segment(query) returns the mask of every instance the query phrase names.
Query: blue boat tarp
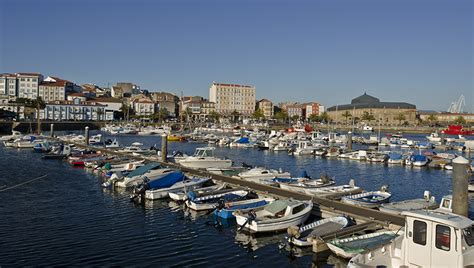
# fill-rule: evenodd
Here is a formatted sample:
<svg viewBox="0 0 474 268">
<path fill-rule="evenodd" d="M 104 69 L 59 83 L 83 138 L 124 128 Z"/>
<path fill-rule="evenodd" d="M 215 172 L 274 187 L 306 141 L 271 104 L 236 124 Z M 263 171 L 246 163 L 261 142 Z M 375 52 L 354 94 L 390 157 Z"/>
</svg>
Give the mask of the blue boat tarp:
<svg viewBox="0 0 474 268">
<path fill-rule="evenodd" d="M 182 181 L 185 179 L 185 175 L 180 171 L 176 171 L 167 174 L 157 179 L 155 179 L 146 183 L 147 187 L 145 188 L 150 189 L 156 189 L 167 188 L 171 186 L 180 181 Z"/>
<path fill-rule="evenodd" d="M 297 178 L 276 178 L 272 179 L 274 182 L 283 183 L 289 183 L 294 182 L 298 180 Z"/>
<path fill-rule="evenodd" d="M 390 159 L 394 159 L 399 160 L 397 159 L 402 159 L 402 154 L 393 152 L 389 153 L 388 155 Z"/>
<path fill-rule="evenodd" d="M 240 139 L 236 141 L 236 143 L 245 144 L 250 142 L 248 137 L 244 137 L 240 138 Z"/>
<path fill-rule="evenodd" d="M 155 168 L 160 167 L 160 164 L 155 162 L 152 162 L 138 168 L 131 172 L 126 176 L 131 177 L 142 175 L 149 171 L 150 170 Z"/>
<path fill-rule="evenodd" d="M 412 161 L 421 162 L 426 161 L 426 156 L 422 155 L 412 155 L 411 158 Z"/>
</svg>

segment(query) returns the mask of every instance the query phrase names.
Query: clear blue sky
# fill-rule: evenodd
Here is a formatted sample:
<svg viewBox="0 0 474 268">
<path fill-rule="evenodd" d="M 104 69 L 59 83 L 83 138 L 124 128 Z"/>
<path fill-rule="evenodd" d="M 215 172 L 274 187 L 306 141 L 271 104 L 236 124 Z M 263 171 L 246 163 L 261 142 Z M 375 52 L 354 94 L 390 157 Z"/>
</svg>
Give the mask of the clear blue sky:
<svg viewBox="0 0 474 268">
<path fill-rule="evenodd" d="M 404 101 L 414 103 L 421 109 L 445 110 L 462 94 L 466 96 L 467 109 L 472 111 L 474 106 L 473 65 L 473 0 L 327 0 L 321 1 L 207 0 L 129 1 L 73 0 L 0 0 L 0 72 L 40 72 L 46 75 L 54 75 L 79 83 L 92 82 L 101 85 L 123 81 L 130 81 L 152 91 L 164 90 L 178 94 L 207 96 L 211 81 L 256 85 L 258 98 L 267 98 L 275 102 L 286 101 L 318 101 L 328 106 L 347 103 L 365 91 L 385 101 Z"/>
</svg>

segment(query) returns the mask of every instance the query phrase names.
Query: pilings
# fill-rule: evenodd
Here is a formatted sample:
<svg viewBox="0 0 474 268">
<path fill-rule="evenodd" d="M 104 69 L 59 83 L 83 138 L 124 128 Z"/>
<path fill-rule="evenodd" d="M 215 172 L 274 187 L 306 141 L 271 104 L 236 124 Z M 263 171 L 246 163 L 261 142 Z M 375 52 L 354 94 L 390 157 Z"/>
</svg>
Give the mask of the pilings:
<svg viewBox="0 0 474 268">
<path fill-rule="evenodd" d="M 89 128 L 87 125 L 85 128 L 85 141 L 86 145 L 89 145 Z"/>
<path fill-rule="evenodd" d="M 347 140 L 347 149 L 350 151 L 352 151 L 352 132 L 349 131 L 348 133 Z"/>
<path fill-rule="evenodd" d="M 54 124 L 50 124 L 50 136 L 53 137 L 54 137 Z"/>
<path fill-rule="evenodd" d="M 167 135 L 165 134 L 162 135 L 161 150 L 161 157 L 163 162 L 167 162 L 167 153 L 168 155 L 167 148 L 168 150 L 167 141 Z"/>
<path fill-rule="evenodd" d="M 468 217 L 468 194 L 469 176 L 468 172 L 469 164 L 469 160 L 461 156 L 459 156 L 453 160 L 453 166 L 452 189 L 452 209 L 453 213 L 467 217 Z"/>
</svg>

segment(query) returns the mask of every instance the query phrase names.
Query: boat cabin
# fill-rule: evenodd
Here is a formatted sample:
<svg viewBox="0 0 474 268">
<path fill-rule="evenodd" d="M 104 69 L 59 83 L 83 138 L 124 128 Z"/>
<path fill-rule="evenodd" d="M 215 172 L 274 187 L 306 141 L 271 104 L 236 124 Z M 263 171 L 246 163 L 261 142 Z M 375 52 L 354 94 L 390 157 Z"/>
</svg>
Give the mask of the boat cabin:
<svg viewBox="0 0 474 268">
<path fill-rule="evenodd" d="M 405 263 L 409 265 L 414 265 L 422 267 L 429 267 L 433 266 L 442 267 L 461 267 L 474 264 L 474 230 L 473 221 L 465 217 L 447 212 L 439 211 L 425 211 L 422 210 L 414 212 L 403 212 L 402 215 L 406 216 L 405 234 Z"/>
<path fill-rule="evenodd" d="M 214 157 L 214 152 L 215 148 L 213 147 L 204 147 L 202 148 L 196 148 L 196 150 L 193 156 L 196 157 Z"/>
</svg>

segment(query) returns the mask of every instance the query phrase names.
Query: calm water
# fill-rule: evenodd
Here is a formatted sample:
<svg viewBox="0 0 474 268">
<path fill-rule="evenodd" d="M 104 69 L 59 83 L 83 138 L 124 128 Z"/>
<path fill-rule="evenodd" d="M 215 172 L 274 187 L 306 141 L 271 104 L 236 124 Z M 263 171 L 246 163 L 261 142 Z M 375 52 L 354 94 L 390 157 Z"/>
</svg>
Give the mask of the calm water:
<svg viewBox="0 0 474 268">
<path fill-rule="evenodd" d="M 236 232 L 233 223 L 215 226 L 212 216 L 187 210 L 181 205 L 167 200 L 146 203 L 144 207 L 129 202 L 127 192 L 107 190 L 102 189 L 98 178 L 81 169 L 73 168 L 65 162 L 41 160 L 41 155 L 29 151 L 0 147 L 0 190 L 43 175 L 48 177 L 8 191 L 0 192 L 0 266 L 39 265 L 119 265 L 195 267 L 221 267 L 225 265 L 234 267 L 263 266 L 297 267 L 324 266 L 328 263 L 340 263 L 339 259 L 326 255 L 316 256 L 307 252 L 290 253 L 282 244 L 284 234 L 268 235 L 255 237 Z M 229 157 L 238 164 L 245 162 L 249 164 L 284 169 L 296 175 L 304 169 L 311 175 L 315 176 L 324 171 L 336 177 L 337 183 L 342 184 L 354 178 L 357 184 L 368 190 L 374 190 L 387 183 L 393 194 L 393 200 L 422 197 L 424 190 L 428 190 L 439 199 L 451 190 L 451 171 L 434 170 L 393 166 L 309 157 L 293 157 L 286 154 L 250 149 L 239 149 L 217 148 L 216 155 Z M 148 146 L 161 143 L 159 137 L 122 136 L 118 139 L 126 145 L 138 140 Z M 191 153 L 201 144 L 187 143 L 171 143 L 169 149 Z"/>
</svg>

